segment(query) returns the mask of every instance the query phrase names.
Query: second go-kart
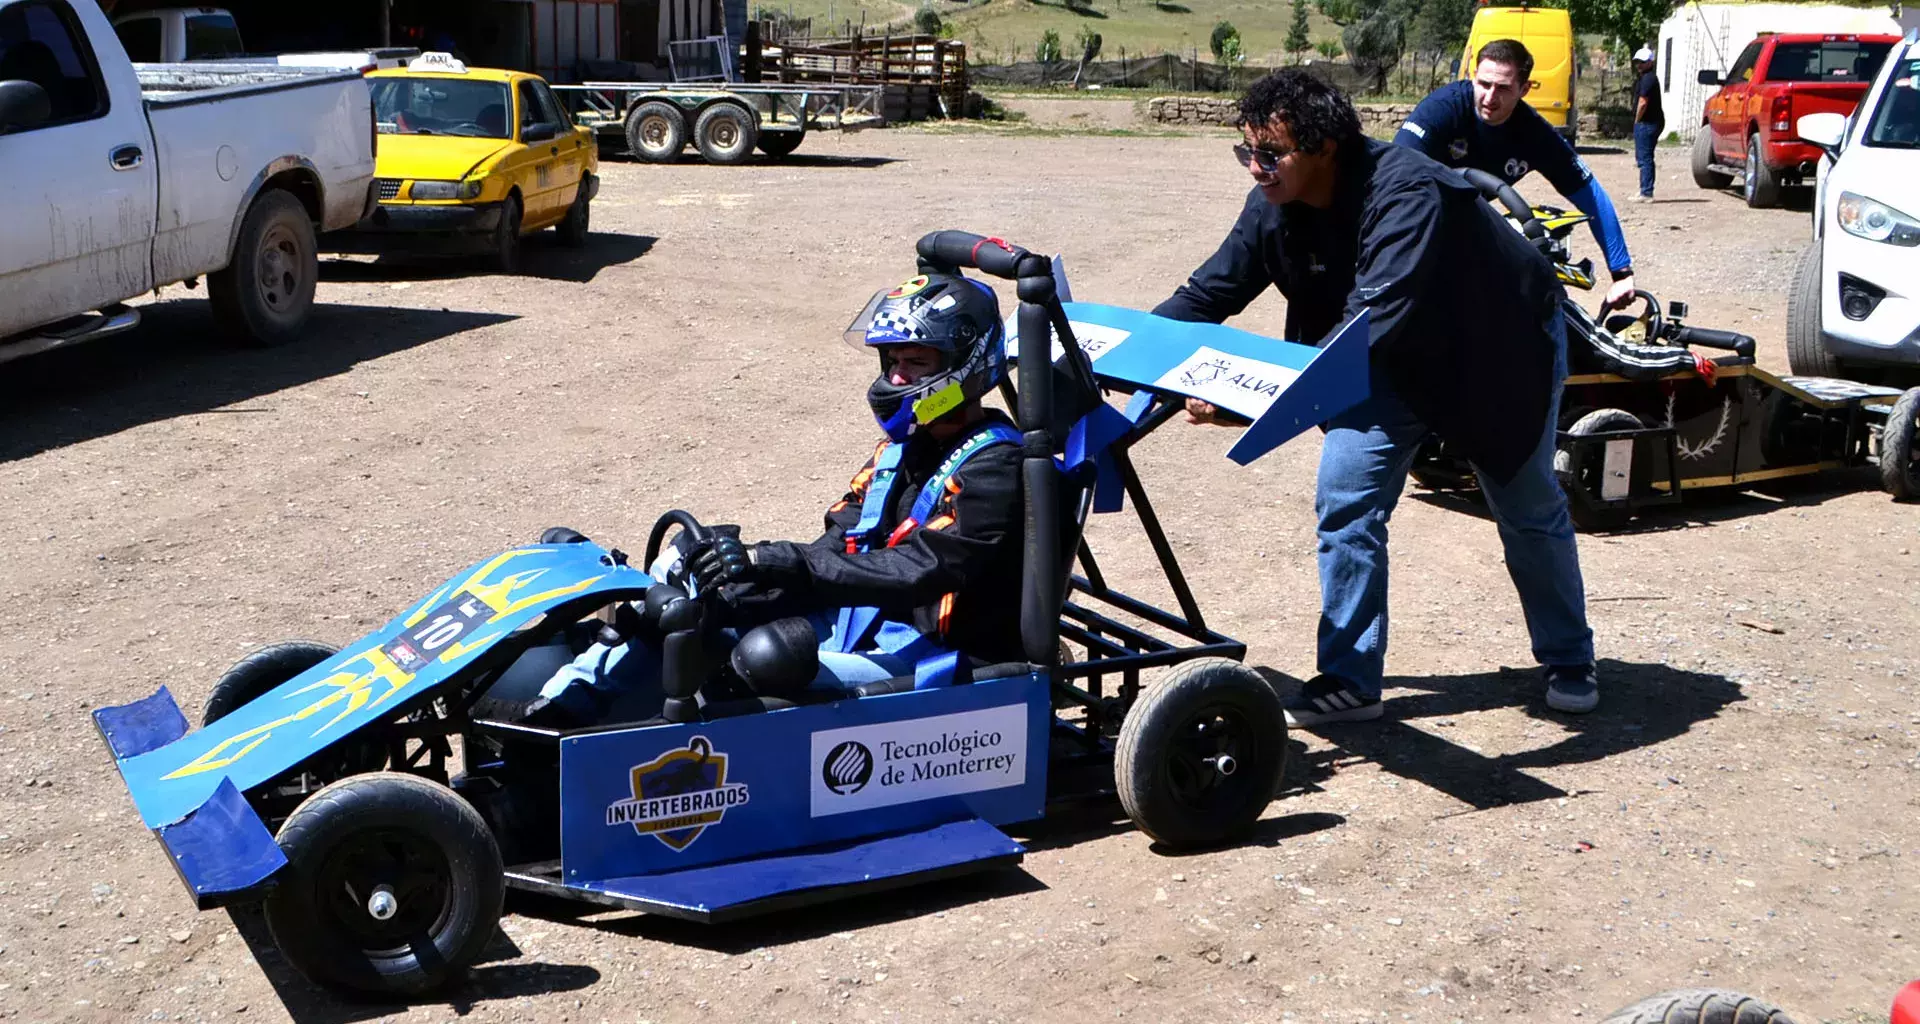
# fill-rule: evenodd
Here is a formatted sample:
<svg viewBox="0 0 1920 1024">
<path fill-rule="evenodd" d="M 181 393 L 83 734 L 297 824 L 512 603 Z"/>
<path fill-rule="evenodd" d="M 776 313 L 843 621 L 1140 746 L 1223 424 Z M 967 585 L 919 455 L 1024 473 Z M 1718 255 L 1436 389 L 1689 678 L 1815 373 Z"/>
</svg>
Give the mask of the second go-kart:
<svg viewBox="0 0 1920 1024">
<path fill-rule="evenodd" d="M 1595 318 L 1569 298 L 1564 304 L 1569 370 L 1562 399 L 1556 467 L 1576 527 L 1585 530 L 1618 529 L 1642 510 L 1678 504 L 1687 490 L 1738 485 L 1867 464 L 1877 465 L 1884 490 L 1899 499 L 1920 499 L 1920 388 L 1902 390 L 1831 378 L 1777 375 L 1755 365 L 1752 337 L 1683 323 L 1688 307 L 1680 301 L 1665 307 L 1643 290 L 1634 297 L 1639 310 Z M 1484 172 L 1466 171 L 1465 175 L 1552 259 L 1563 284 L 1588 290 L 1594 285 L 1591 260 L 1571 261 L 1567 236 L 1586 215 L 1527 204 L 1512 187 Z M 1411 471 L 1417 483 L 1434 490 L 1472 489 L 1476 478 L 1466 461 L 1435 440 L 1424 446 Z"/>
<path fill-rule="evenodd" d="M 1040 817 L 1054 798 L 1113 792 L 1141 829 L 1170 847 L 1214 844 L 1245 831 L 1271 801 L 1286 764 L 1285 716 L 1270 684 L 1242 662 L 1245 645 L 1207 626 L 1128 452 L 1197 395 L 1250 420 L 1228 454 L 1245 463 L 1364 398 L 1367 386 L 1364 317 L 1320 350 L 1068 299 L 1054 262 L 1000 241 L 939 231 L 918 243 L 922 272 L 973 270 L 1018 281 L 1017 379 L 1005 394 L 1023 432 L 1024 551 L 1020 662 L 984 665 L 960 652 L 920 662 L 911 674 L 831 691 L 808 687 L 812 670 L 780 678 L 738 670 L 715 603 L 669 572 L 657 580 L 616 551 L 564 530 L 498 554 L 463 572 L 345 650 L 303 641 L 272 646 L 243 660 L 213 687 L 200 729 L 192 730 L 169 690 L 94 715 L 136 806 L 201 908 L 261 900 L 274 943 L 309 978 L 350 993 L 407 994 L 431 990 L 474 962 L 493 934 L 507 887 L 702 921 L 718 921 L 1017 862 L 1025 850 L 999 827 Z M 659 653 L 658 687 L 626 696 L 600 724 L 562 732 L 526 720 L 541 680 L 607 634 Z M 1083 534 L 1089 515 L 1132 506 L 1179 606 L 1168 611 L 1111 588 Z M 656 523 L 639 564 L 652 566 L 669 537 L 700 543 L 707 528 L 677 510 Z M 1124 411 L 1103 401 L 1103 390 L 1132 393 Z"/>
</svg>

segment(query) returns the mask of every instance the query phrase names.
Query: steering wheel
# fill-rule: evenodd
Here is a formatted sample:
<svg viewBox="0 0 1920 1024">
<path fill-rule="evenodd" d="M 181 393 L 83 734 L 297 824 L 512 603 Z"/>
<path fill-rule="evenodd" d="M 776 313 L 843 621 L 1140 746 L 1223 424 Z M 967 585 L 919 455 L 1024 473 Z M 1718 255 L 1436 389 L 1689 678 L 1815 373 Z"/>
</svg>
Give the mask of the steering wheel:
<svg viewBox="0 0 1920 1024">
<path fill-rule="evenodd" d="M 1603 304 L 1599 314 L 1605 317 L 1605 329 L 1623 341 L 1635 344 L 1661 344 L 1666 324 L 1659 301 L 1653 294 L 1642 289 L 1635 289 L 1624 305 L 1616 308 L 1625 309 L 1637 301 L 1643 303 L 1643 308 L 1637 316 L 1624 313 L 1607 316 L 1608 308 Z"/>
<path fill-rule="evenodd" d="M 1464 179 L 1479 190 L 1483 198 L 1490 202 L 1498 202 L 1519 225 L 1524 236 L 1530 240 L 1537 241 L 1546 237 L 1546 229 L 1536 216 L 1532 208 L 1511 185 L 1494 175 L 1476 168 L 1467 168 L 1460 171 Z"/>
<path fill-rule="evenodd" d="M 695 545 L 706 544 L 711 538 L 711 532 L 687 512 L 676 509 L 664 513 L 655 523 L 650 531 L 641 566 L 649 568 L 654 564 L 662 549 L 664 539 L 671 528 L 677 525 L 687 534 Z"/>
</svg>

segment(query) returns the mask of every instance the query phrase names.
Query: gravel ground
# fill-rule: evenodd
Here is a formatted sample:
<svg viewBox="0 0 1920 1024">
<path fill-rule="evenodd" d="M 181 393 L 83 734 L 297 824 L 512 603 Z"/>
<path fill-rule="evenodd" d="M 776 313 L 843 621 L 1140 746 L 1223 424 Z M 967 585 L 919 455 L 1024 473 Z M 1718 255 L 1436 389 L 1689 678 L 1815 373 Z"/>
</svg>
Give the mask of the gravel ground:
<svg viewBox="0 0 1920 1024">
<path fill-rule="evenodd" d="M 1466 505 L 1413 492 L 1395 517 L 1394 637 L 1385 723 L 1296 735 L 1288 784 L 1247 845 L 1177 858 L 1155 848 L 1107 804 L 1017 832 L 1032 849 L 1022 870 L 716 929 L 515 899 L 490 962 L 450 996 L 406 1007 L 339 1004 L 300 981 L 259 939 L 256 917 L 197 914 L 131 806 L 87 714 L 167 687 L 196 709 L 223 668 L 256 644 L 287 637 L 350 641 L 474 559 L 559 521 L 631 548 L 661 509 L 679 506 L 758 536 L 807 536 L 866 452 L 873 430 L 860 398 L 873 367 L 835 339 L 870 291 L 909 274 L 912 241 L 930 228 L 963 227 L 1066 253 L 1080 298 L 1148 307 L 1213 249 L 1247 187 L 1221 133 L 1137 139 L 930 128 L 813 137 L 790 163 L 727 168 L 609 163 L 587 250 L 534 244 L 525 277 L 491 277 L 460 261 L 329 259 L 310 337 L 278 352 L 220 348 L 199 294 L 168 288 L 132 336 L 8 366 L 0 376 L 0 532 L 14 538 L 0 567 L 0 917 L 0 1016 L 25 1020 L 826 1020 L 1483 1021 L 1518 1015 L 1592 1018 L 1661 988 L 1695 985 L 1759 991 L 1807 1019 L 1872 1019 L 1920 968 L 1919 933 L 1915 574 L 1920 521 L 1856 470 L 1692 502 L 1685 512 L 1581 543 L 1605 683 L 1602 709 L 1577 720 L 1546 711 L 1493 526 Z M 1135 454 L 1214 626 L 1250 643 L 1249 660 L 1283 677 L 1310 675 L 1317 600 L 1311 513 L 1315 435 L 1242 470 L 1224 459 L 1227 432 L 1169 427 Z M 1765 365 L 1783 370 L 1784 291 L 1806 212 L 1754 210 L 1687 184 L 1683 152 L 1662 150 L 1661 203 L 1621 207 L 1645 288 L 1693 303 L 1695 322 L 1754 333 Z M 1102 521 L 1092 534 L 1110 578 L 1162 599 L 1138 533 Z M 1615 196 L 1630 192 L 1631 157 L 1613 150 L 1589 158 Z M 1284 303 L 1269 295 L 1240 324 L 1277 334 Z"/>
</svg>

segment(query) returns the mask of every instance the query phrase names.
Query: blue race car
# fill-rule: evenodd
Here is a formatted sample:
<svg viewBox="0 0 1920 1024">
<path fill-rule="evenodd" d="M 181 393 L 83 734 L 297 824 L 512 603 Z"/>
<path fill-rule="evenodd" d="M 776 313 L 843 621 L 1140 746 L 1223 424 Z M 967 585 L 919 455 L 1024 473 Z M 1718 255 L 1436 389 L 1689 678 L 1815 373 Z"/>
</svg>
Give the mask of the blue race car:
<svg viewBox="0 0 1920 1024">
<path fill-rule="evenodd" d="M 1022 662 L 991 665 L 952 655 L 919 664 L 913 674 L 833 691 L 733 669 L 718 604 L 672 575 L 656 580 L 616 551 L 564 530 L 482 560 L 344 650 L 308 642 L 277 643 L 244 659 L 216 683 L 195 731 L 168 690 L 94 715 L 135 804 L 201 909 L 261 900 L 272 937 L 289 962 L 317 983 L 375 996 L 427 992 L 473 964 L 493 934 L 507 887 L 711 922 L 1017 863 L 1025 850 L 996 827 L 1042 817 L 1051 799 L 1112 791 L 1141 829 L 1171 847 L 1217 844 L 1246 830 L 1268 805 L 1286 766 L 1285 720 L 1276 693 L 1243 659 L 1246 646 L 1207 627 L 1127 452 L 1196 396 L 1248 420 L 1229 455 L 1244 464 L 1365 397 L 1365 319 L 1318 349 L 1068 299 L 1057 262 L 979 235 L 947 231 L 925 236 L 917 248 L 924 271 L 971 269 L 1017 281 L 1017 379 L 1004 394 L 1025 432 Z M 624 697 L 601 724 L 563 732 L 523 720 L 541 682 L 594 640 L 638 640 L 662 659 L 658 687 Z M 1130 501 L 1180 607 L 1170 612 L 1110 589 L 1082 533 L 1090 512 L 1115 512 Z M 674 531 L 697 543 L 707 528 L 678 510 L 654 525 L 641 564 L 650 565 Z M 1102 399 L 1107 390 L 1133 394 L 1123 411 Z"/>
</svg>

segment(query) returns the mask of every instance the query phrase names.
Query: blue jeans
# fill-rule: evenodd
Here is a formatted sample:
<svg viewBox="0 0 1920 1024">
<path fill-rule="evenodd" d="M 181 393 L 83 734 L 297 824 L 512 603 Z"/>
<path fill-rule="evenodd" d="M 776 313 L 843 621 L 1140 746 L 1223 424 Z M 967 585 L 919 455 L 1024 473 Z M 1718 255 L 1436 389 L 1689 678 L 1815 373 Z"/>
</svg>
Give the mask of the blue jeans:
<svg viewBox="0 0 1920 1024">
<path fill-rule="evenodd" d="M 1340 678 L 1362 695 L 1378 697 L 1382 688 L 1388 628 L 1388 521 L 1400 495 L 1417 448 L 1429 430 L 1376 375 L 1370 398 L 1328 423 L 1319 470 L 1316 500 L 1319 566 L 1323 603 L 1318 633 L 1318 671 Z M 1558 352 L 1546 426 L 1537 449 L 1511 481 L 1502 485 L 1475 469 L 1503 543 L 1509 573 L 1518 593 L 1537 661 L 1549 665 L 1575 665 L 1593 662 L 1592 634 L 1586 620 L 1583 583 L 1566 498 L 1552 470 L 1560 393 L 1565 367 L 1564 326 L 1557 316 L 1553 321 Z"/>
<path fill-rule="evenodd" d="M 1649 123 L 1636 123 L 1633 127 L 1636 158 L 1639 174 L 1639 194 L 1650 198 L 1654 193 L 1655 157 L 1655 149 L 1662 131 L 1662 126 Z"/>
</svg>

